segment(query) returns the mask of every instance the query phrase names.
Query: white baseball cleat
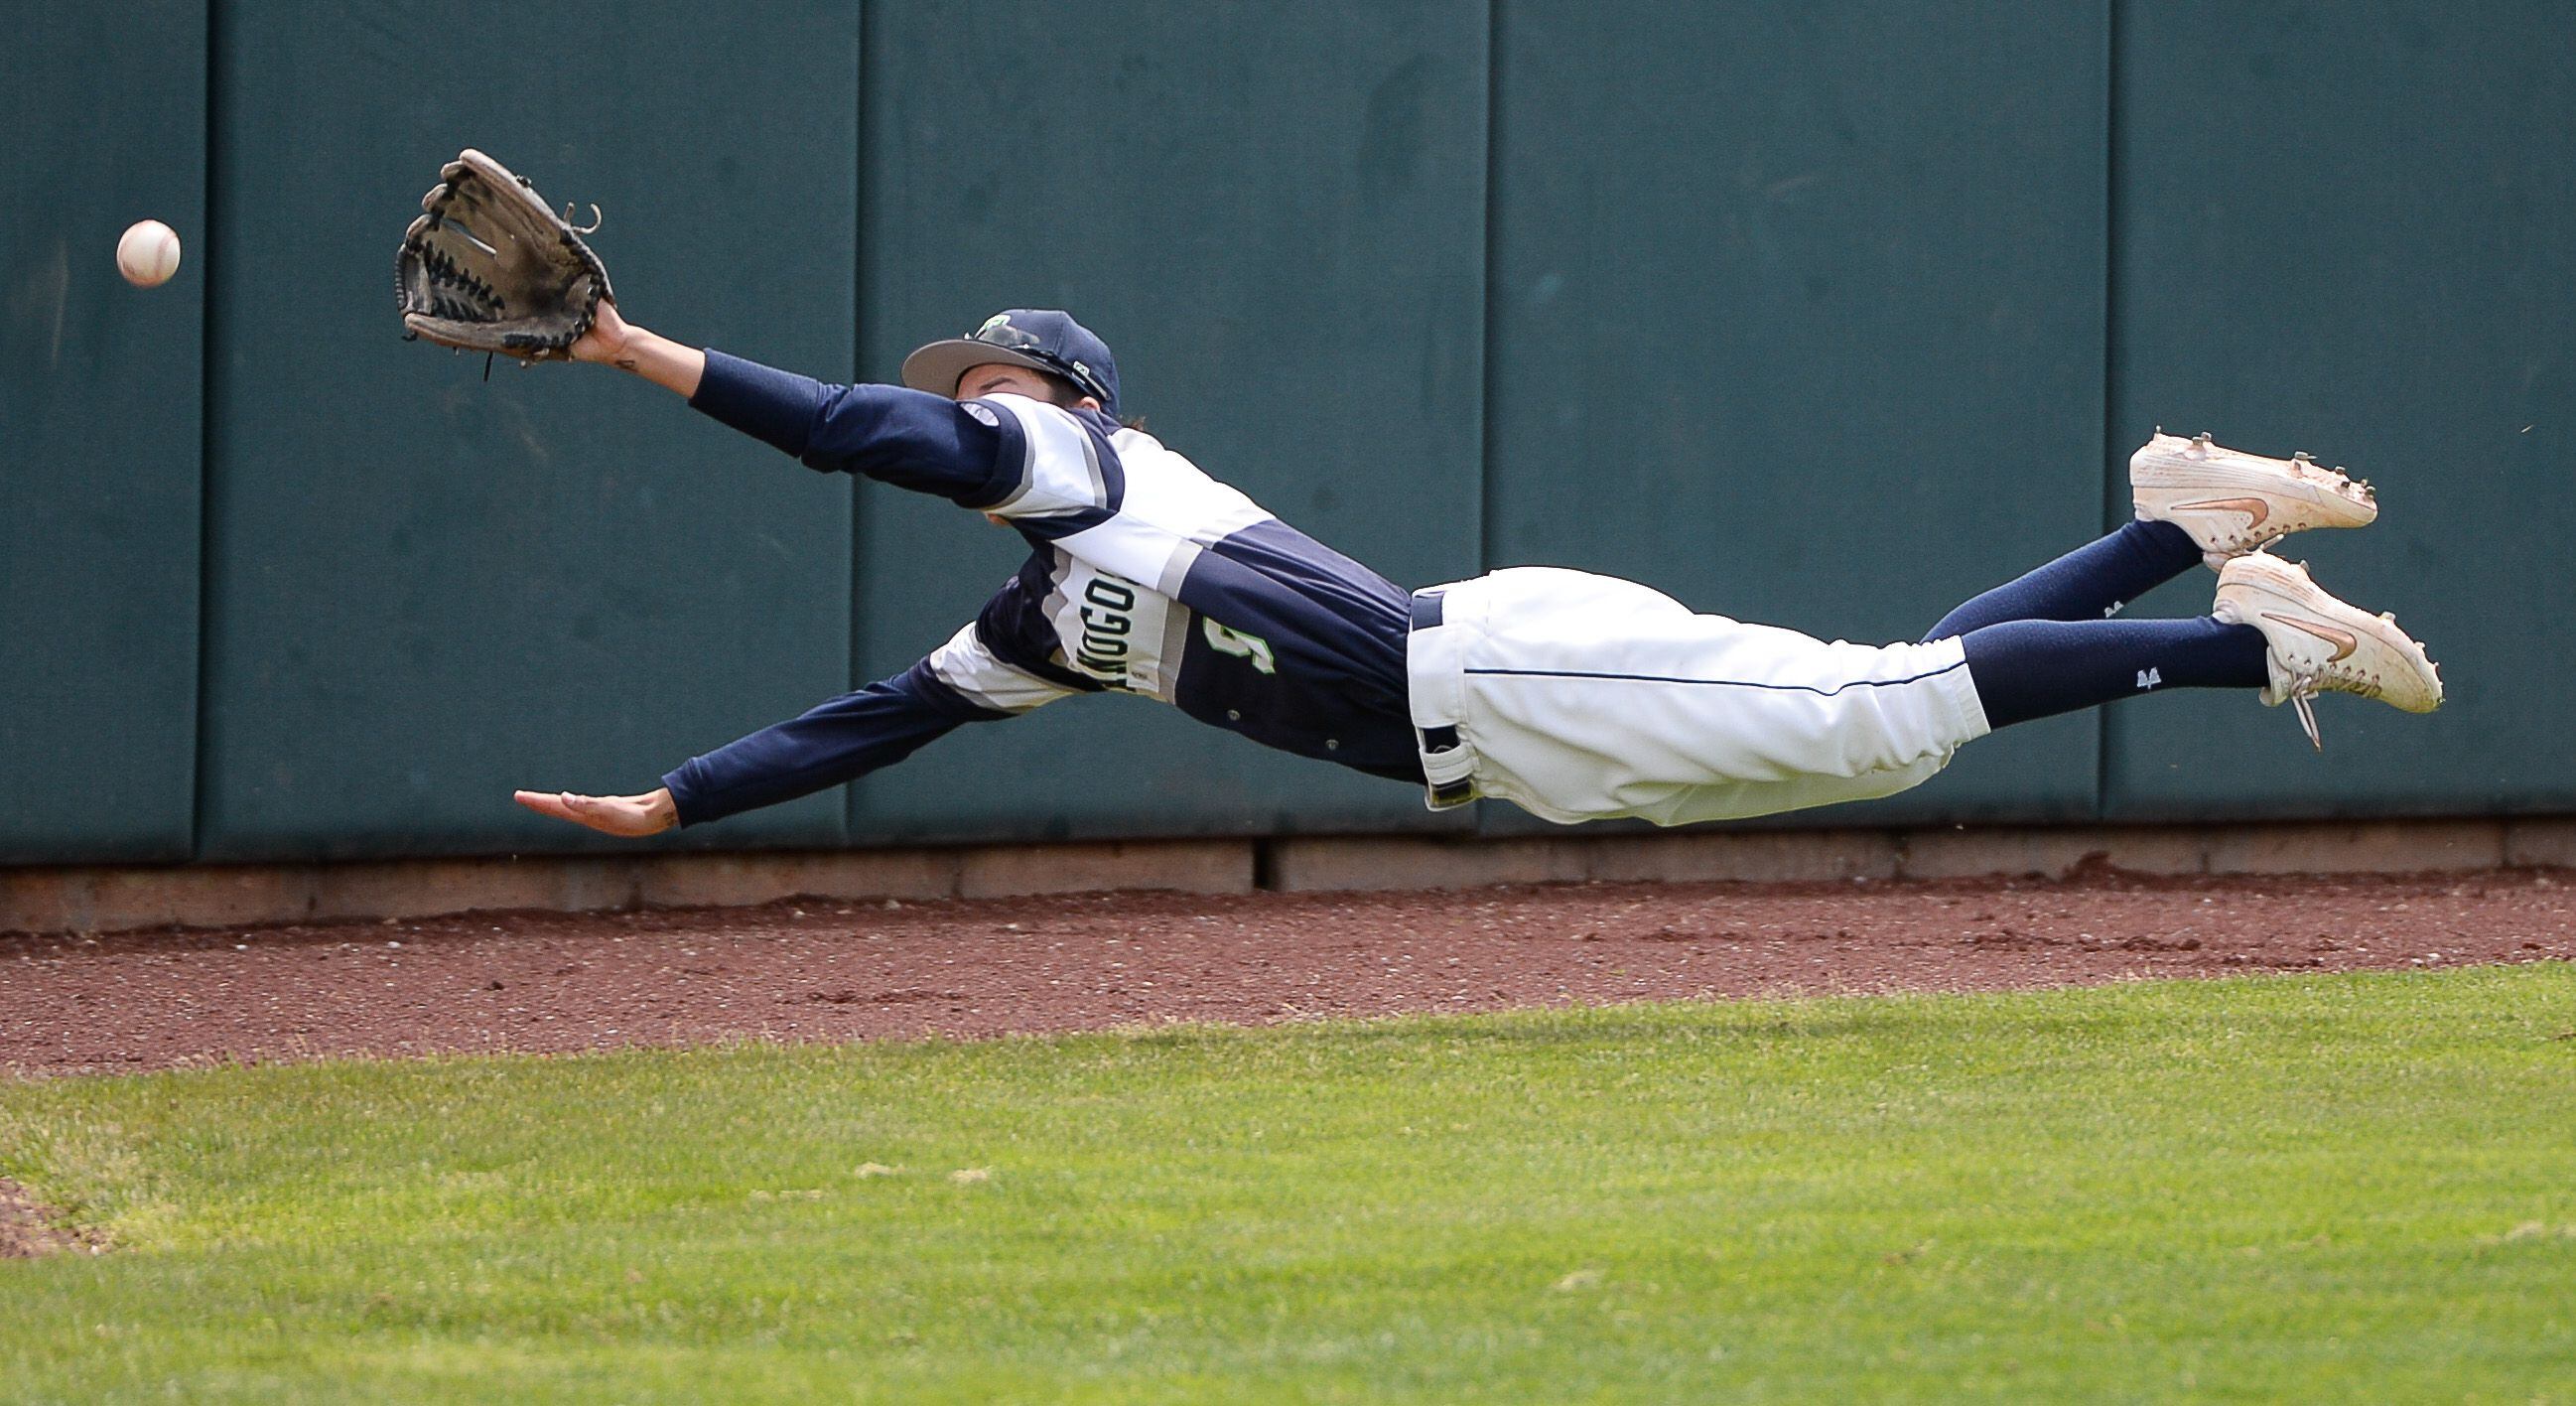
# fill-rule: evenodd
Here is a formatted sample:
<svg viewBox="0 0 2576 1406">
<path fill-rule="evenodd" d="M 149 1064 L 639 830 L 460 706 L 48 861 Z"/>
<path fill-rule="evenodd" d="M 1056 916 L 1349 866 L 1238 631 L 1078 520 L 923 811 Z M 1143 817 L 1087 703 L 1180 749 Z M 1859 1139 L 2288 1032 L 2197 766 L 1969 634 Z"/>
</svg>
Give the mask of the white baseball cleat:
<svg viewBox="0 0 2576 1406">
<path fill-rule="evenodd" d="M 2129 461 L 2136 518 L 2172 522 L 2190 534 L 2213 569 L 2290 533 L 2313 528 L 2358 528 L 2374 522 L 2378 509 L 2368 483 L 2351 481 L 2342 471 L 2317 465 L 2302 452 L 2289 460 L 2267 458 L 2215 445 L 2206 433 L 2189 439 L 2157 432 Z"/>
<path fill-rule="evenodd" d="M 2371 615 L 2332 596 L 2314 583 L 2305 567 L 2258 552 L 2229 560 L 2221 570 L 2214 616 L 2224 623 L 2252 625 L 2262 631 L 2268 644 L 2269 683 L 2260 696 L 2266 707 L 2292 702 L 2311 744 L 2323 749 L 2310 702 L 2321 691 L 2343 692 L 2374 698 L 2408 712 L 2430 713 L 2444 700 L 2438 671 L 2421 645 L 2403 632 L 2390 614 Z"/>
</svg>

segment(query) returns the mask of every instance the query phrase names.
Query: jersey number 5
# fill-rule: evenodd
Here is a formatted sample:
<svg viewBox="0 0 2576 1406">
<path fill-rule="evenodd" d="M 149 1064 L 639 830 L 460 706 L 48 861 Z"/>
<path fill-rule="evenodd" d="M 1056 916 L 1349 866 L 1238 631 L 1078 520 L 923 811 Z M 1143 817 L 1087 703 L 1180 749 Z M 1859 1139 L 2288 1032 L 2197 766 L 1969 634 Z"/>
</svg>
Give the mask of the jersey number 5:
<svg viewBox="0 0 2576 1406">
<path fill-rule="evenodd" d="M 1258 672 L 1268 675 L 1277 672 L 1272 648 L 1263 639 L 1228 628 L 1212 618 L 1202 617 L 1205 637 L 1211 646 L 1222 653 L 1249 658 Z"/>
</svg>

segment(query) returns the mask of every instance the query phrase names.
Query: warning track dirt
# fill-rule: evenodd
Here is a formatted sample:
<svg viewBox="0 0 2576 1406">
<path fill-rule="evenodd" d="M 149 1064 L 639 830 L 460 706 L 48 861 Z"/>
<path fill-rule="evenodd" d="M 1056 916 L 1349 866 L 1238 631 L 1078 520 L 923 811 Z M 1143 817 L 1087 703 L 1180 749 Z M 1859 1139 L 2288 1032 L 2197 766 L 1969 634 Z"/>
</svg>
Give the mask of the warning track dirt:
<svg viewBox="0 0 2576 1406">
<path fill-rule="evenodd" d="M 762 907 L 597 914 L 487 913 L 417 921 L 118 934 L 0 936 L 0 1070 L 39 1075 L 150 1069 L 210 1062 L 683 1045 L 738 1038 L 814 1041 L 1033 1033 L 1170 1021 L 1268 1023 L 1313 1018 L 1679 998 L 2005 988 L 2284 971 L 2393 969 L 2576 958 L 2576 878 L 2520 870 L 2405 877 L 2151 879 L 2097 872 L 2066 880 L 1751 884 L 1594 884 L 1386 894 L 1112 895 L 928 902 L 787 901 Z"/>
</svg>

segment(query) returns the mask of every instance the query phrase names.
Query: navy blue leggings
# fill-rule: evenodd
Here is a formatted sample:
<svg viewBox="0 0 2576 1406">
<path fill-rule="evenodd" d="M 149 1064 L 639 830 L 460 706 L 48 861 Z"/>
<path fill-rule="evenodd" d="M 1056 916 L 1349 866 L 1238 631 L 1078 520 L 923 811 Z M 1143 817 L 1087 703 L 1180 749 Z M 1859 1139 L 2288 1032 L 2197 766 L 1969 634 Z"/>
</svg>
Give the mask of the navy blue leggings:
<svg viewBox="0 0 2576 1406">
<path fill-rule="evenodd" d="M 2121 620 L 2113 618 L 2128 602 L 2202 563 L 2200 549 L 2182 529 L 2163 522 L 2134 522 L 1955 608 L 1924 637 L 1927 641 L 1959 637 L 1989 722 L 1997 728 L 2170 687 L 2261 688 L 2267 681 L 2266 644 L 2259 630 L 2206 617 L 2178 620 Z"/>
</svg>

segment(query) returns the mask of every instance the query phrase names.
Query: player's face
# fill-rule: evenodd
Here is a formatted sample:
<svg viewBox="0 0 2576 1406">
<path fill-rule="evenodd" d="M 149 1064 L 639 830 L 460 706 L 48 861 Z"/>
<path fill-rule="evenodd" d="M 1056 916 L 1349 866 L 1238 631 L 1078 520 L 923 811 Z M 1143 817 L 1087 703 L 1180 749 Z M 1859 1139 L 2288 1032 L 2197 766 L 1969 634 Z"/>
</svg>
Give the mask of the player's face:
<svg viewBox="0 0 2576 1406">
<path fill-rule="evenodd" d="M 1001 393 L 1018 394 L 1049 403 L 1055 403 L 1058 391 L 1043 374 L 1028 367 L 1005 363 L 991 363 L 971 367 L 960 376 L 954 397 L 963 400 Z M 1077 402 L 1078 406 L 1099 409 L 1098 400 L 1085 395 Z"/>
</svg>

